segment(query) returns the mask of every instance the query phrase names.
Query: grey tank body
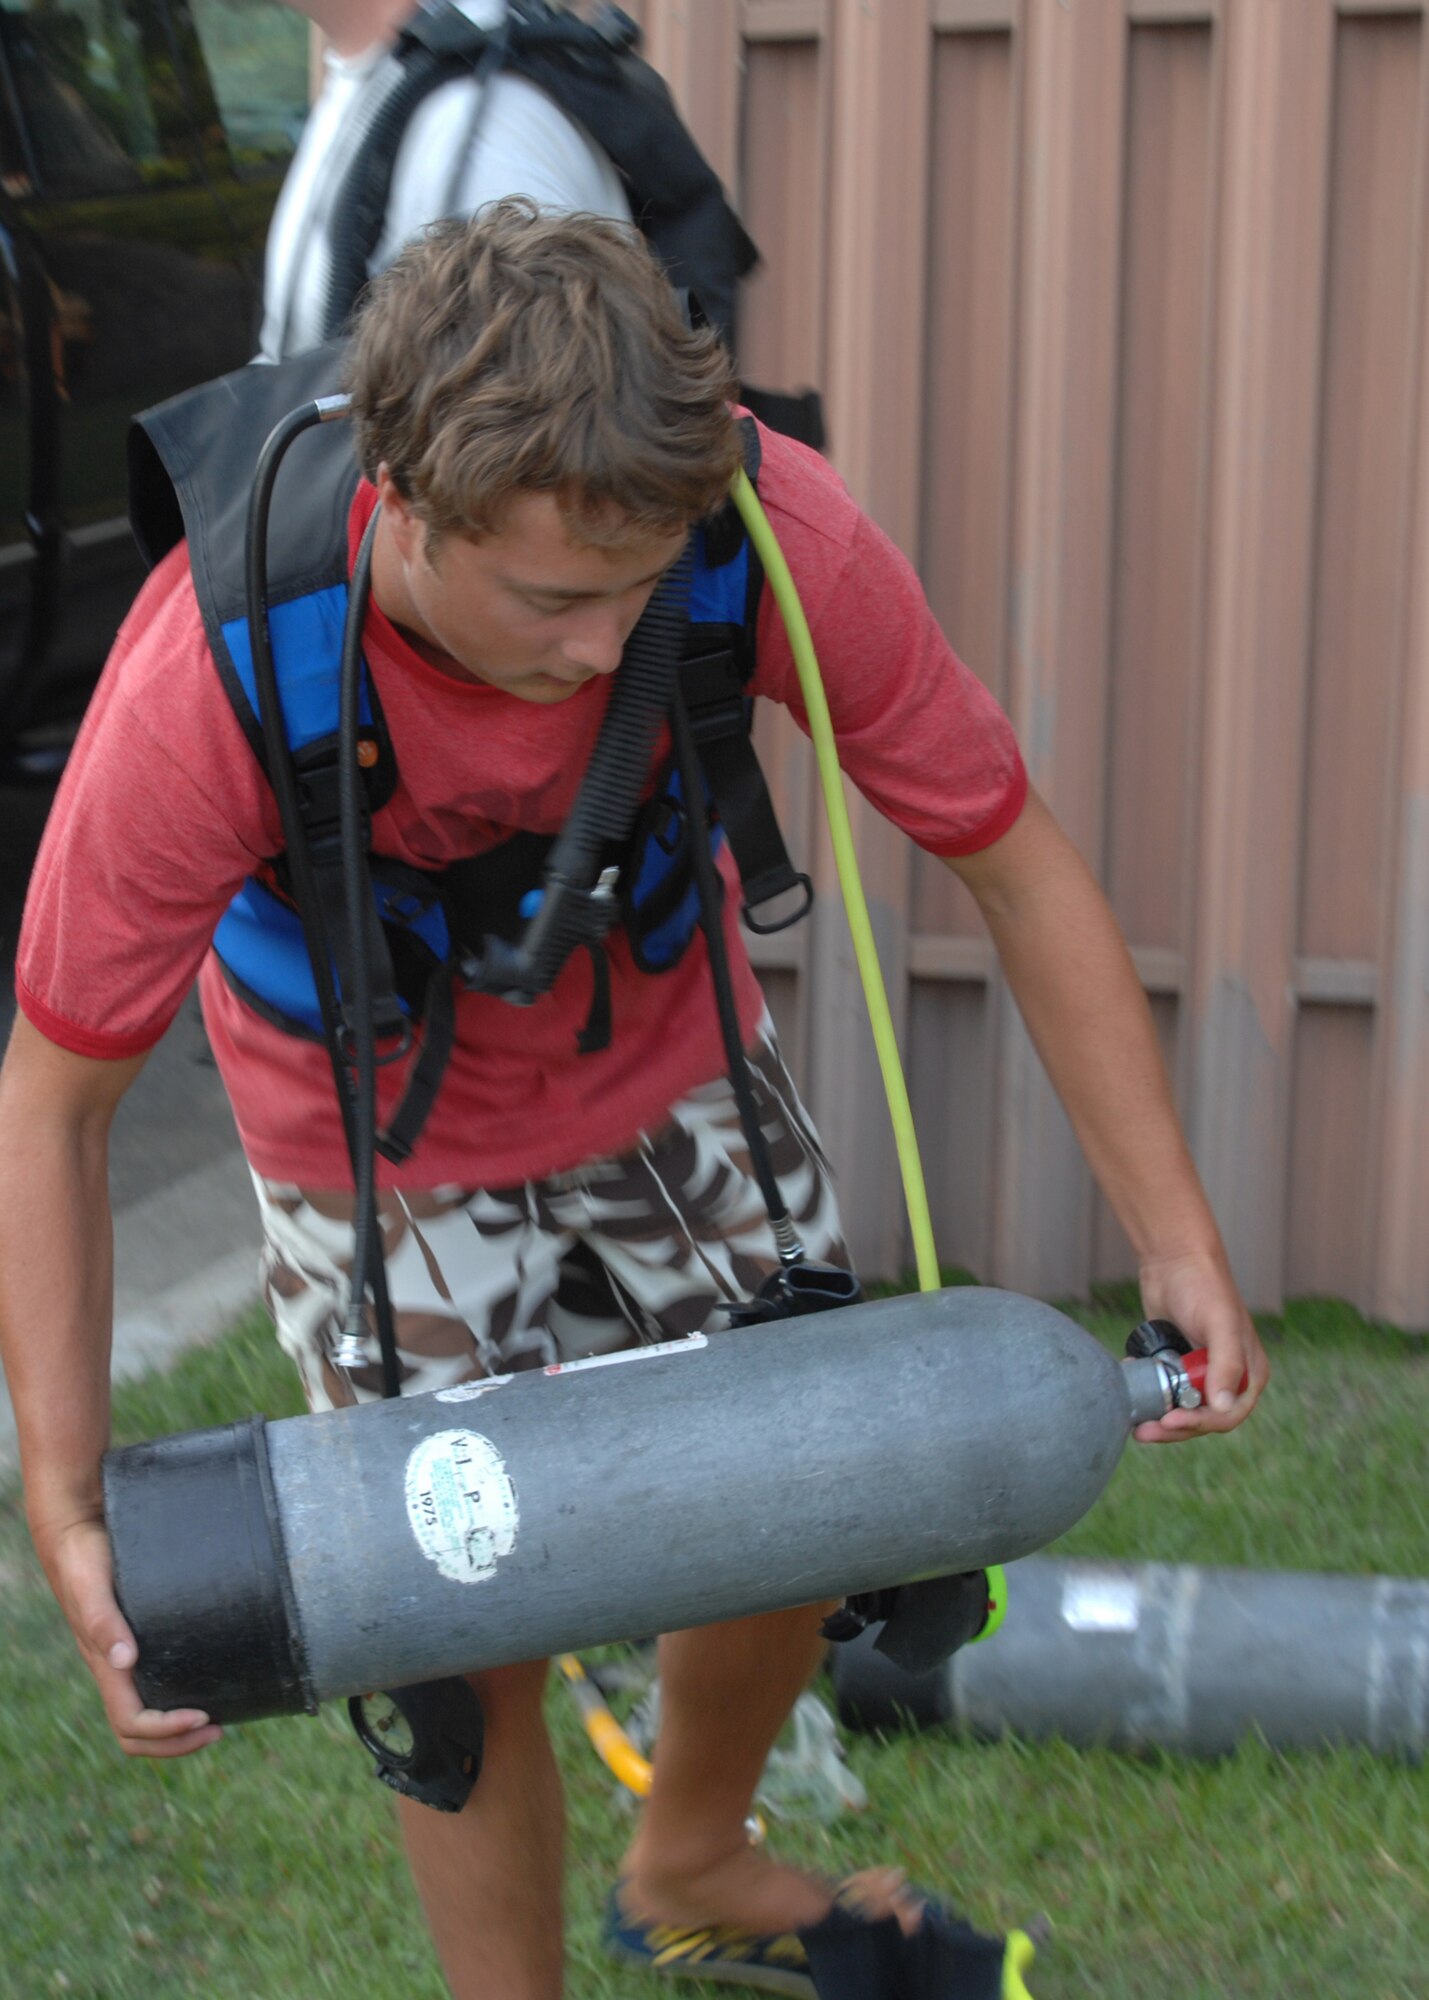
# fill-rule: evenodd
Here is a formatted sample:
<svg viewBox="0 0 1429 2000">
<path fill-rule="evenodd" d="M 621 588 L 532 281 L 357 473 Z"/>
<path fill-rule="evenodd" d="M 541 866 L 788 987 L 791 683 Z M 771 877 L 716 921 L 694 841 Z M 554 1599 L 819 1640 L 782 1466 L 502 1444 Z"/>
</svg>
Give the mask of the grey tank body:
<svg viewBox="0 0 1429 2000">
<path fill-rule="evenodd" d="M 783 1607 L 1022 1556 L 1061 1534 L 1094 1504 L 1118 1462 L 1132 1420 L 1125 1372 L 1094 1339 L 1052 1308 L 997 1290 L 958 1288 L 712 1336 L 706 1344 L 512 1378 L 496 1384 L 275 1422 L 265 1435 L 305 1683 L 320 1700 Z"/>
<path fill-rule="evenodd" d="M 1218 1756 L 1252 1733 L 1285 1751 L 1347 1743 L 1411 1760 L 1421 1759 L 1429 1742 L 1429 1580 L 1033 1558 L 1010 1567 L 1008 1620 L 988 1642 L 965 1649 L 928 1676 L 903 1676 L 863 1639 L 835 1653 L 835 1680 L 845 1718 L 880 1728 L 904 1719 L 946 1723 L 972 1735 L 1059 1736 L 1073 1743 Z"/>
</svg>

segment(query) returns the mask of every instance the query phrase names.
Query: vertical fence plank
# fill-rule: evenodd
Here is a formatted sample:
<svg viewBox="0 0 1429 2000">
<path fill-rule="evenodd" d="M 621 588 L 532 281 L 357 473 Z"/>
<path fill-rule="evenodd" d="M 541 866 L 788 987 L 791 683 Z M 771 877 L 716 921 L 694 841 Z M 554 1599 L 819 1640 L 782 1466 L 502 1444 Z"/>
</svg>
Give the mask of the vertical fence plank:
<svg viewBox="0 0 1429 2000">
<path fill-rule="evenodd" d="M 1227 15 L 1224 201 L 1218 295 L 1204 763 L 1195 963 L 1190 1013 L 1194 1038 L 1190 1123 L 1193 1145 L 1241 1285 L 1254 1306 L 1276 1306 L 1282 1295 L 1293 1019 L 1292 979 L 1319 355 L 1318 314 L 1305 308 L 1322 297 L 1324 194 L 1328 133 L 1331 10 L 1318 4 L 1235 7 Z"/>
<path fill-rule="evenodd" d="M 1191 798 L 1198 757 L 1198 656 L 1202 570 L 1212 116 L 1212 31 L 1208 25 L 1133 26 L 1130 42 L 1117 402 L 1115 531 L 1108 711 L 1109 735 L 1105 883 L 1118 918 L 1132 943 L 1178 952 L 1185 944 L 1184 896 Z"/>
<path fill-rule="evenodd" d="M 1402 657 L 1401 750 L 1393 776 L 1394 820 L 1387 873 L 1390 898 L 1380 1002 L 1376 1087 L 1379 1150 L 1374 1181 L 1377 1198 L 1371 1231 L 1370 1310 L 1402 1326 L 1429 1332 L 1429 1147 L 1424 1140 L 1429 1128 L 1429 268 L 1425 240 L 1429 192 L 1429 70 L 1420 15 L 1418 140 L 1415 157 L 1417 204 L 1412 230 L 1416 261 L 1409 433 L 1414 452 L 1403 570 L 1406 588 L 1406 642 Z"/>
<path fill-rule="evenodd" d="M 828 64 L 821 8 L 801 24 L 770 34 L 764 8 L 745 6 L 741 18 L 759 33 L 743 44 L 739 166 L 736 182 L 740 211 L 761 252 L 762 263 L 740 289 L 739 330 L 741 364 L 749 381 L 780 389 L 822 388 L 825 380 Z M 796 867 L 811 867 L 819 836 L 817 789 L 808 742 L 784 712 L 766 708 L 756 716 L 755 745 Z M 810 1019 L 813 1003 L 808 969 L 811 925 L 807 922 L 770 940 L 751 940 L 752 952 L 796 1082 L 818 1116 L 811 1080 Z"/>
<path fill-rule="evenodd" d="M 1021 39 L 1015 21 L 996 28 L 953 28 L 936 35 L 932 75 L 932 126 L 927 162 L 929 200 L 927 313 L 923 368 L 919 567 L 933 609 L 954 647 L 1000 699 L 1006 700 L 1012 482 L 1018 130 Z M 937 859 L 915 852 L 911 858 L 910 919 L 913 935 L 909 1016 L 909 1080 L 915 1106 L 937 1102 L 943 1115 L 923 1125 L 925 1164 L 937 1236 L 944 1257 L 983 1276 L 991 1272 L 991 1121 L 996 1015 L 990 988 L 991 947 L 971 897 Z M 943 943 L 959 940 L 956 971 L 949 977 Z"/>
<path fill-rule="evenodd" d="M 757 42 L 747 47 L 738 191 L 740 211 L 760 250 L 762 263 L 740 289 L 740 363 L 751 381 L 783 389 L 823 384 L 825 379 L 827 235 L 826 53 L 819 38 Z"/>
<path fill-rule="evenodd" d="M 1396 892 L 1391 957 L 1384 992 L 1384 1106 L 1371 1309 L 1394 1323 L 1429 1332 L 1429 1148 L 1424 1137 L 1429 1131 L 1429 428 L 1423 384 L 1429 377 L 1429 350 L 1421 340 L 1421 410 L 1414 552 L 1414 598 L 1400 813 L 1394 874 Z"/>
<path fill-rule="evenodd" d="M 826 394 L 832 458 L 860 503 L 906 551 L 916 550 L 919 363 L 924 275 L 923 163 L 927 140 L 929 29 L 925 13 L 901 0 L 831 0 L 830 145 L 828 181 L 830 226 L 826 321 Z M 820 837 L 813 870 L 819 894 L 808 941 L 810 1101 L 839 1173 L 854 1261 L 869 1272 L 896 1270 L 903 1236 L 896 1160 L 853 955 L 827 842 Z M 850 809 L 875 934 L 897 1026 L 905 1027 L 908 842 L 852 793 Z"/>
<path fill-rule="evenodd" d="M 643 53 L 668 84 L 694 136 L 727 189 L 734 189 L 737 173 L 741 81 L 738 0 L 700 0 L 698 5 L 679 4 L 679 0 L 646 0 Z"/>
<path fill-rule="evenodd" d="M 1335 26 L 1317 519 L 1315 539 L 1297 945 L 1302 958 L 1379 964 L 1388 915 L 1388 814 L 1397 776 L 1409 451 L 1409 366 L 1418 210 L 1410 164 L 1418 155 L 1420 21 L 1413 16 L 1340 18 Z M 1376 1011 L 1373 1006 L 1317 1005 L 1301 997 L 1292 1080 L 1295 1109 L 1288 1169 L 1286 1287 L 1295 1291 L 1327 1291 L 1368 1302 L 1378 1150 L 1373 1126 Z"/>
<path fill-rule="evenodd" d="M 1215 52 L 1210 22 L 1133 23 L 1129 36 L 1116 410 L 1113 435 L 1116 479 L 1107 706 L 1107 764 L 1104 884 L 1132 948 L 1154 951 L 1173 983 L 1156 1001 L 1157 1024 L 1172 1075 L 1178 1073 L 1179 987 L 1187 961 L 1194 874 L 1196 776 L 1199 769 L 1207 450 L 1209 441 L 1210 232 L 1215 178 Z M 1099 1279 L 1135 1274 L 1135 1254 L 1104 1200 L 1097 1199 L 1094 1271 Z"/>
<path fill-rule="evenodd" d="M 1082 852 L 1095 860 L 1101 849 L 1111 515 L 1110 443 L 1115 363 L 1120 171 L 1126 28 L 1120 0 L 1066 8 L 1054 0 L 1029 0 L 1024 16 L 1026 34 L 1022 237 L 1020 245 L 1019 418 L 1014 515 L 1014 570 L 1009 701 L 1033 778 Z M 993 1224 L 994 1266 L 1004 1283 L 1040 1295 L 1085 1292 L 1091 1271 L 1092 1188 L 1068 1124 L 1022 1027 L 1004 996 L 996 1111 L 997 1143 Z"/>
</svg>

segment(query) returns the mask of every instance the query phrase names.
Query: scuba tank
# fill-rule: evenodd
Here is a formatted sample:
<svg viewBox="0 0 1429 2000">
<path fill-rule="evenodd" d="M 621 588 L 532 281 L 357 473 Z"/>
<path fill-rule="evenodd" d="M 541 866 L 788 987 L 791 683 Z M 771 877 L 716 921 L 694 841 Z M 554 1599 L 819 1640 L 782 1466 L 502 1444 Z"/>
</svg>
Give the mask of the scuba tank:
<svg viewBox="0 0 1429 2000">
<path fill-rule="evenodd" d="M 961 1287 L 877 1301 L 439 1391 L 266 1423 L 261 1419 L 127 1447 L 104 1460 L 105 1505 L 119 1600 L 139 1643 L 139 1690 L 150 1707 L 198 1706 L 219 1722 L 315 1708 L 319 1701 L 831 1598 L 867 1593 L 1025 1555 L 1065 1532 L 1101 1495 L 1133 1426 L 1165 1412 L 1198 1365 L 1145 1356 L 1122 1363 L 1056 1309 L 1003 1291 Z"/>
</svg>

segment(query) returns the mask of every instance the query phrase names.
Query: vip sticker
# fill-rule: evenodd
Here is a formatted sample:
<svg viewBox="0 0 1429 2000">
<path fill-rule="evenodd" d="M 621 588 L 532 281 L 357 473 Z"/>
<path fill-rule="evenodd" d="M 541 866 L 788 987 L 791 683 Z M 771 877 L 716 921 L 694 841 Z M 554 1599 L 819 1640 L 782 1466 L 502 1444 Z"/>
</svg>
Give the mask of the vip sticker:
<svg viewBox="0 0 1429 2000">
<path fill-rule="evenodd" d="M 407 1513 L 418 1546 L 444 1577 L 463 1584 L 476 1583 L 494 1575 L 498 1562 L 514 1549 L 519 1522 L 516 1494 L 500 1454 L 489 1438 L 462 1428 L 429 1435 L 414 1448 L 407 1461 L 404 1483 Z"/>
</svg>

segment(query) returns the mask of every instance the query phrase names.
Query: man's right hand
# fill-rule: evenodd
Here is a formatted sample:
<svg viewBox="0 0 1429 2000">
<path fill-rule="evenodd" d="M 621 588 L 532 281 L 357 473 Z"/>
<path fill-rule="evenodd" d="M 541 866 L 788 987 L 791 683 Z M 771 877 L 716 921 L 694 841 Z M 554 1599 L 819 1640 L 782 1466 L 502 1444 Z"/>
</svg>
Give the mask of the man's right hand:
<svg viewBox="0 0 1429 2000">
<path fill-rule="evenodd" d="M 82 1519 L 51 1535 L 36 1526 L 35 1542 L 57 1598 L 74 1633 L 82 1655 L 99 1689 L 110 1725 L 126 1755 L 162 1758 L 176 1757 L 200 1750 L 221 1737 L 223 1731 L 195 1709 L 162 1711 L 145 1708 L 138 1694 L 133 1671 L 139 1650 L 114 1596 L 109 1542 L 101 1519 Z"/>
<path fill-rule="evenodd" d="M 169 1757 L 201 1749 L 222 1732 L 192 1708 L 161 1713 L 144 1707 L 133 1680 L 138 1648 L 114 1596 L 111 1557 L 102 1518 L 99 1466 L 109 1435 L 109 1356 L 112 1309 L 112 1233 L 108 1194 L 108 1137 L 114 1111 L 143 1066 L 144 1054 L 113 1061 L 79 1055 L 52 1042 L 21 1013 L 15 1021 L 0 1078 L 0 1342 L 20 1440 L 28 1517 L 38 1555 L 102 1696 L 110 1724 L 127 1755 Z"/>
</svg>

